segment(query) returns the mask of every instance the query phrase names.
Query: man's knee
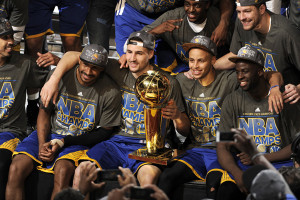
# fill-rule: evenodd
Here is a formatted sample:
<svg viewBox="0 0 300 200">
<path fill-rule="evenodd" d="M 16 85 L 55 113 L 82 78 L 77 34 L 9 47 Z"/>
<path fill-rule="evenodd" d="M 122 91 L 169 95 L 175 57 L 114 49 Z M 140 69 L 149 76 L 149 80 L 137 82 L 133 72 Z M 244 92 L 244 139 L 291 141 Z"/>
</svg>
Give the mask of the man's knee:
<svg viewBox="0 0 300 200">
<path fill-rule="evenodd" d="M 79 37 L 73 36 L 61 36 L 65 52 L 70 51 L 81 51 L 82 49 L 81 45 L 81 41 Z"/>
<path fill-rule="evenodd" d="M 60 160 L 58 161 L 57 161 L 54 169 L 55 175 L 55 177 L 59 177 L 63 178 L 64 177 L 68 177 L 73 176 L 74 172 L 75 172 L 75 166 L 73 162 L 68 160 Z"/>
<path fill-rule="evenodd" d="M 147 184 L 156 184 L 161 173 L 161 170 L 157 167 L 153 165 L 144 165 L 139 169 L 137 177 L 139 182 L 141 186 L 143 186 Z"/>
<path fill-rule="evenodd" d="M 27 176 L 32 172 L 34 165 L 33 161 L 30 157 L 26 155 L 21 154 L 16 156 L 13 159 L 9 169 L 9 179 L 8 177 L 9 182 L 15 182 L 16 180 L 19 182 L 24 182 Z"/>
</svg>

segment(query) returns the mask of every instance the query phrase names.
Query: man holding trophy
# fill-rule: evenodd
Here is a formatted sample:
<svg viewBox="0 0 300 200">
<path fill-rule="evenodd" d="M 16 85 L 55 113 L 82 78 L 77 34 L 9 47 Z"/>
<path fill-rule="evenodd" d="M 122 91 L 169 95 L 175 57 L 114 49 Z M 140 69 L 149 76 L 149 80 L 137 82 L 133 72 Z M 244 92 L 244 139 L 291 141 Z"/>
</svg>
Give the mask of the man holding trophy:
<svg viewBox="0 0 300 200">
<path fill-rule="evenodd" d="M 163 118 L 172 120 L 177 131 L 181 134 L 187 136 L 190 129 L 190 123 L 185 111 L 184 104 L 182 99 L 180 86 L 176 79 L 172 78 L 170 75 L 149 63 L 154 54 L 155 39 L 153 35 L 143 31 L 139 31 L 131 34 L 127 42 L 126 57 L 129 69 L 121 69 L 117 60 L 109 59 L 108 66 L 105 72 L 112 77 L 120 87 L 122 94 L 122 125 L 121 130 L 108 140 L 100 143 L 91 148 L 80 160 L 89 160 L 95 162 L 99 168 L 106 169 L 115 169 L 121 166 L 125 168 L 130 168 L 132 172 L 136 174 L 139 182 L 141 186 L 152 183 L 156 183 L 161 172 L 160 167 L 147 162 L 128 158 L 128 154 L 141 148 L 146 146 L 145 135 L 145 122 L 144 110 L 145 104 L 137 98 L 135 91 L 136 80 L 145 73 L 152 74 L 158 82 L 151 80 L 142 82 L 146 84 L 154 84 L 153 88 L 157 87 L 157 91 L 149 92 L 149 88 L 141 92 L 140 94 L 147 92 L 145 96 L 150 102 L 150 105 L 152 100 L 160 107 Z M 67 52 L 60 61 L 72 66 L 77 60 L 78 52 Z M 56 78 L 50 79 L 48 85 L 52 88 L 43 89 L 43 91 L 51 90 L 55 91 Z M 170 87 L 170 93 L 165 96 L 160 96 L 160 90 L 163 94 L 164 87 Z M 170 86 L 166 86 L 166 82 L 160 82 L 161 77 L 167 77 Z M 47 95 L 41 99 L 47 99 Z M 163 74 L 160 76 L 155 76 L 158 74 Z"/>
</svg>

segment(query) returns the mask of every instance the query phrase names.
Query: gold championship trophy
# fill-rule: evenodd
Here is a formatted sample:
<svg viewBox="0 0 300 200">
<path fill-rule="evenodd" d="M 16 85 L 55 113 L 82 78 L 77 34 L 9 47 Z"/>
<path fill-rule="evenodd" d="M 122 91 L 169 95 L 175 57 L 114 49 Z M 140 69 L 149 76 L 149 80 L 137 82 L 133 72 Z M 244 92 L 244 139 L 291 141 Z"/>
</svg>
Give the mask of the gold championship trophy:
<svg viewBox="0 0 300 200">
<path fill-rule="evenodd" d="M 159 164 L 166 165 L 172 156 L 172 149 L 165 149 L 165 137 L 169 123 L 169 120 L 162 117 L 161 108 L 165 106 L 169 98 L 171 92 L 171 88 L 170 83 L 167 77 L 158 71 L 150 70 L 137 78 L 135 85 L 135 93 L 138 99 L 144 103 L 147 107 L 144 108 L 144 120 L 146 136 L 146 147 L 137 150 L 129 154 L 128 157 L 133 159 Z"/>
</svg>

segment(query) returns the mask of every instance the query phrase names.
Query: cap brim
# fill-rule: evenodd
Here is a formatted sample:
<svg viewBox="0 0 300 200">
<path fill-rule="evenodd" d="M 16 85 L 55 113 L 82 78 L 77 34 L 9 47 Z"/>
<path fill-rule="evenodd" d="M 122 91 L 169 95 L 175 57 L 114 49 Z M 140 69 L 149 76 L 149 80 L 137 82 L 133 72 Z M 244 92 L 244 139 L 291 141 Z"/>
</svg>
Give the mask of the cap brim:
<svg viewBox="0 0 300 200">
<path fill-rule="evenodd" d="M 186 52 L 188 53 L 190 49 L 194 48 L 198 48 L 206 51 L 210 53 L 215 56 L 215 54 L 207 48 L 205 46 L 195 43 L 186 43 L 182 45 L 182 46 L 185 51 Z"/>
<path fill-rule="evenodd" d="M 237 57 L 239 56 L 236 56 L 228 58 L 231 62 L 235 63 L 239 61 L 245 61 L 253 63 L 258 65 L 262 67 L 265 67 L 263 65 L 259 64 L 259 63 L 247 58 Z"/>
<path fill-rule="evenodd" d="M 81 58 L 80 56 L 80 60 L 82 60 L 84 62 L 91 64 L 95 66 L 100 67 L 105 69 L 107 67 L 104 65 L 98 65 L 96 64 Z"/>
<path fill-rule="evenodd" d="M 251 167 L 244 171 L 243 176 L 242 174 L 242 179 L 245 187 L 249 192 L 252 184 L 253 179 L 255 178 L 257 174 L 263 170 L 268 169 L 265 166 L 261 165 L 255 165 Z"/>
</svg>

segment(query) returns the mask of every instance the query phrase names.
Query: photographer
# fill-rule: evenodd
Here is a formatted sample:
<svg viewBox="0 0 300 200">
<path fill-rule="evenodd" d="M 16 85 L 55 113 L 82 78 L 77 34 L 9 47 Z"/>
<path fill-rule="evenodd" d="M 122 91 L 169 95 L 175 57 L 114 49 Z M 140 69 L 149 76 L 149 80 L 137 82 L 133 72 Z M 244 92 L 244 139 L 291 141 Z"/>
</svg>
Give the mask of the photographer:
<svg viewBox="0 0 300 200">
<path fill-rule="evenodd" d="M 158 200 L 168 200 L 166 194 L 155 185 L 149 184 L 142 188 L 136 187 L 137 183 L 135 178 L 131 171 L 127 168 L 118 167 L 120 168 L 118 169 L 122 172 L 122 176 L 120 175 L 117 176 L 119 184 L 122 188 L 113 189 L 113 190 L 109 192 L 108 196 L 101 198 L 104 199 L 113 200 L 124 199 L 128 199 L 126 196 L 130 196 L 129 200 L 130 199 L 133 198 L 131 192 L 133 187 L 138 189 L 139 191 L 144 188 L 146 191 L 150 191 L 149 197 Z M 81 163 L 76 170 L 73 183 L 73 189 L 78 190 L 85 196 L 90 192 L 94 191 L 98 189 L 102 188 L 105 183 L 104 182 L 98 183 L 93 182 L 97 179 L 97 175 L 100 169 L 95 167 L 95 164 L 88 161 Z"/>
</svg>

